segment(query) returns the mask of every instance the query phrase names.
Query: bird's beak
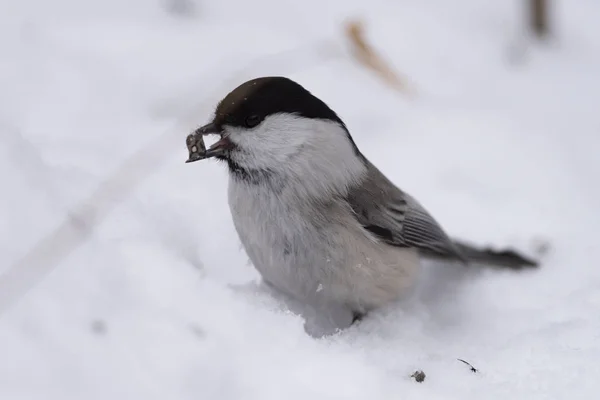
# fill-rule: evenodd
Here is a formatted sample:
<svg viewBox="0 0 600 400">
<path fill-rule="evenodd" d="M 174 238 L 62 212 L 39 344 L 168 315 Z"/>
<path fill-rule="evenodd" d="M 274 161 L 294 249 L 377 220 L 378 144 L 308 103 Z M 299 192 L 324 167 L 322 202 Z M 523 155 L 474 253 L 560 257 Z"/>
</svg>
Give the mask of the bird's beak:
<svg viewBox="0 0 600 400">
<path fill-rule="evenodd" d="M 222 134 L 222 133 L 213 122 L 210 123 L 199 128 L 187 137 L 186 143 L 189 153 L 189 157 L 186 163 L 194 162 L 200 160 L 219 156 L 223 154 L 232 147 L 232 144 L 228 138 Z M 211 134 L 216 134 L 221 135 L 221 139 L 215 143 L 208 149 L 205 148 L 203 136 Z"/>
</svg>

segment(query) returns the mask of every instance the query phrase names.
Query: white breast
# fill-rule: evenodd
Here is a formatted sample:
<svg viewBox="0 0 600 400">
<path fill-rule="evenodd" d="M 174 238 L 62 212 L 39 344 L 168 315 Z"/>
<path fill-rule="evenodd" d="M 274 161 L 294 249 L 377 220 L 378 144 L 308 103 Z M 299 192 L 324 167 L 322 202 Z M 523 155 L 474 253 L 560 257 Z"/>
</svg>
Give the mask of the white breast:
<svg viewBox="0 0 600 400">
<path fill-rule="evenodd" d="M 306 203 L 286 201 L 286 193 L 276 193 L 268 186 L 244 183 L 230 177 L 229 190 L 229 202 L 235 227 L 242 243 L 250 259 L 263 278 L 274 286 L 300 300 L 309 298 L 318 292 L 320 296 L 327 296 L 356 310 L 365 310 L 377 307 L 396 299 L 413 282 L 419 261 L 416 251 L 393 247 L 379 242 L 369 235 L 357 222 L 344 202 L 320 203 L 318 207 Z"/>
</svg>

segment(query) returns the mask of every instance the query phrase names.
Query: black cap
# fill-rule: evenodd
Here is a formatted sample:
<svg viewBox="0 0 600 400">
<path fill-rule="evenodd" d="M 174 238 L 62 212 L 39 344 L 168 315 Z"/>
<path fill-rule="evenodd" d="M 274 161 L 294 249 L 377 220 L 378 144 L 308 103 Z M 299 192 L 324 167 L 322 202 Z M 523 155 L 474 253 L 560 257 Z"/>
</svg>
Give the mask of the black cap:
<svg viewBox="0 0 600 400">
<path fill-rule="evenodd" d="M 213 122 L 219 129 L 224 125 L 252 128 L 257 125 L 270 115 L 280 113 L 294 114 L 302 117 L 328 120 L 336 122 L 346 129 L 345 125 L 335 112 L 322 101 L 299 84 L 285 77 L 261 77 L 246 82 L 239 86 L 231 92 L 218 104 Z"/>
</svg>

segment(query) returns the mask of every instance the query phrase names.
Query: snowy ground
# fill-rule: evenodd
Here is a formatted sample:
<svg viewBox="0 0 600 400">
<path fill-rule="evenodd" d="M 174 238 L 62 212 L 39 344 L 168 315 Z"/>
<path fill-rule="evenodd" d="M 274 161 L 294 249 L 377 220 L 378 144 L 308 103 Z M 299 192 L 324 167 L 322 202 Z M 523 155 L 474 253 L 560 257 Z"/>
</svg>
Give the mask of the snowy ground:
<svg viewBox="0 0 600 400">
<path fill-rule="evenodd" d="M 5 272 L 64 221 L 69 210 L 91 195 L 104 180 L 117 173 L 125 182 L 113 199 L 117 205 L 94 231 L 48 275 L 0 315 L 0 399 L 446 399 L 593 399 L 600 390 L 600 269 L 597 264 L 600 191 L 600 115 L 600 31 L 596 25 L 600 6 L 595 0 L 564 0 L 557 11 L 558 40 L 544 47 L 523 41 L 520 32 L 521 1 L 436 0 L 372 1 L 189 1 L 195 7 L 185 15 L 166 11 L 165 0 L 23 0 L 0 2 L 0 175 L 3 191 L 0 201 L 0 272 Z M 241 250 L 226 205 L 226 172 L 216 163 L 186 164 L 185 136 L 192 127 L 206 121 L 217 99 L 247 78 L 269 74 L 288 74 L 329 103 L 346 120 L 359 148 L 399 185 L 421 200 L 452 234 L 483 244 L 513 246 L 530 253 L 540 239 L 551 243 L 540 270 L 520 274 L 490 270 L 468 273 L 453 266 L 429 265 L 412 299 L 375 314 L 341 336 L 319 341 L 306 337 L 301 320 L 256 286 L 257 276 Z M 399 71 L 408 76 L 417 94 L 410 99 L 395 92 L 349 58 L 340 24 L 352 15 L 366 18 L 369 39 Z M 137 187 L 129 185 L 144 173 L 121 164 L 139 152 L 149 175 Z M 428 374 L 421 385 L 408 377 L 418 368 Z M 475 374 L 456 358 L 467 360 L 480 370 Z"/>
</svg>

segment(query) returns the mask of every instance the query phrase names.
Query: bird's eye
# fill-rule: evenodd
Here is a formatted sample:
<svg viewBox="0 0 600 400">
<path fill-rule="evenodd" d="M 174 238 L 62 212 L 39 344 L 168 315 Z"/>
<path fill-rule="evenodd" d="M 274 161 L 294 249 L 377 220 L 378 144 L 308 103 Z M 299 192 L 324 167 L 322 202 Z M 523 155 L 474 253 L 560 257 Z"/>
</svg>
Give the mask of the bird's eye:
<svg viewBox="0 0 600 400">
<path fill-rule="evenodd" d="M 260 117 L 257 115 L 253 114 L 246 117 L 245 122 L 246 127 L 251 128 L 255 127 L 256 126 L 260 123 Z"/>
</svg>

